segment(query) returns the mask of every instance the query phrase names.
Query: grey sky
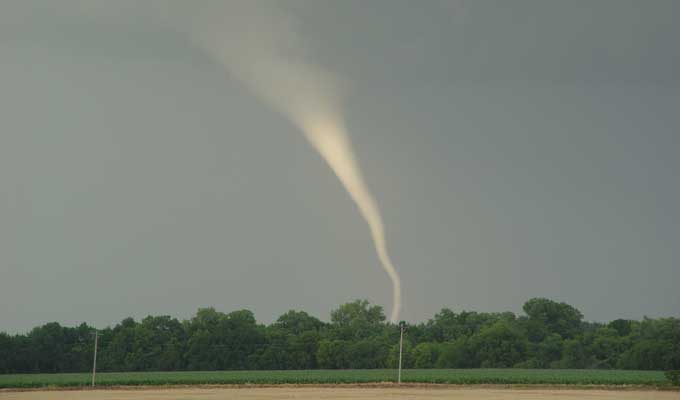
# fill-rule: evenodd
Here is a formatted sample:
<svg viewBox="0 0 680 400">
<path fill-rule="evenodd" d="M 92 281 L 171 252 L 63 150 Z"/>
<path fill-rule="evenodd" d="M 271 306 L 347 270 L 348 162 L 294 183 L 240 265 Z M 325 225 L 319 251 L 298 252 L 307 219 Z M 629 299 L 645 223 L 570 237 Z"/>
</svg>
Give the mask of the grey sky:
<svg viewBox="0 0 680 400">
<path fill-rule="evenodd" d="M 311 62 L 338 74 L 344 85 L 347 124 L 366 178 L 383 211 L 391 254 L 401 274 L 404 295 L 403 316 L 410 321 L 423 321 L 445 306 L 455 310 L 518 311 L 527 298 L 542 296 L 571 303 L 592 320 L 679 315 L 680 184 L 680 61 L 677 1 L 322 1 L 259 2 L 264 13 L 274 5 L 292 19 Z M 260 321 L 269 322 L 288 309 L 303 309 L 326 320 L 331 308 L 358 297 L 390 308 L 391 286 L 374 253 L 367 226 L 335 176 L 292 124 L 236 81 L 182 33 L 183 24 L 196 24 L 196 12 L 237 12 L 234 4 L 168 2 L 24 1 L 0 2 L 0 331 L 19 332 L 45 322 L 113 324 L 125 317 L 162 313 L 187 318 L 199 307 L 214 306 L 221 310 L 252 309 Z"/>
</svg>

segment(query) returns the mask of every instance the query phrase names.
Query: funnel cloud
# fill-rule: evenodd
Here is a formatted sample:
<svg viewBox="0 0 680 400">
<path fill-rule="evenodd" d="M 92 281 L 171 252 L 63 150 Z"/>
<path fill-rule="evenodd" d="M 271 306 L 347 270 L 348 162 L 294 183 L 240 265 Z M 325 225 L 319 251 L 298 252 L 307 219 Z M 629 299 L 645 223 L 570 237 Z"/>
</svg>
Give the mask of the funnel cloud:
<svg viewBox="0 0 680 400">
<path fill-rule="evenodd" d="M 293 22 L 285 13 L 269 8 L 265 10 L 256 8 L 250 3 L 229 3 L 229 8 L 224 10 L 224 14 L 216 13 L 197 18 L 190 33 L 196 42 L 222 64 L 234 78 L 240 81 L 262 99 L 285 116 L 302 131 L 309 142 L 325 160 L 358 206 L 360 212 L 368 224 L 378 257 L 392 284 L 393 300 L 390 321 L 398 321 L 401 308 L 401 284 L 399 275 L 390 258 L 387 248 L 384 223 L 377 203 L 365 182 L 344 123 L 341 107 L 342 92 L 339 78 L 323 68 L 310 62 L 310 57 L 305 52 L 305 40 L 294 33 Z"/>
</svg>

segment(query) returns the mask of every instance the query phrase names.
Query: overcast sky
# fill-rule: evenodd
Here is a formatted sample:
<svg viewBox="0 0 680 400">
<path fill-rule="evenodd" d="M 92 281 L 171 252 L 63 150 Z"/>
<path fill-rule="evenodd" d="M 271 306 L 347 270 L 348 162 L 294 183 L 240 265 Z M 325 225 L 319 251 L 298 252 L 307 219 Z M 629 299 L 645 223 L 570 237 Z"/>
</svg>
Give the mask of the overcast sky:
<svg viewBox="0 0 680 400">
<path fill-rule="evenodd" d="M 575 305 L 589 321 L 680 315 L 680 59 L 678 1 L 412 1 L 408 0 L 296 1 L 257 1 L 257 10 L 289 18 L 310 62 L 336 74 L 345 93 L 344 116 L 365 177 L 383 212 L 391 255 L 402 277 L 404 319 L 422 322 L 441 309 L 521 312 L 522 303 L 532 297 L 546 297 Z M 360 297 L 390 309 L 391 285 L 376 256 L 366 223 L 336 177 L 295 126 L 241 84 L 185 34 L 202 21 L 195 15 L 224 13 L 251 23 L 235 2 L 11 1 L 0 2 L 0 331 L 21 332 L 51 320 L 69 325 L 85 322 L 103 327 L 127 318 L 163 313 L 187 319 L 200 307 L 213 306 L 224 312 L 246 308 L 267 324 L 289 309 L 302 309 L 327 321 L 331 308 Z M 260 30 L 261 19 L 253 18 L 249 32 Z"/>
</svg>

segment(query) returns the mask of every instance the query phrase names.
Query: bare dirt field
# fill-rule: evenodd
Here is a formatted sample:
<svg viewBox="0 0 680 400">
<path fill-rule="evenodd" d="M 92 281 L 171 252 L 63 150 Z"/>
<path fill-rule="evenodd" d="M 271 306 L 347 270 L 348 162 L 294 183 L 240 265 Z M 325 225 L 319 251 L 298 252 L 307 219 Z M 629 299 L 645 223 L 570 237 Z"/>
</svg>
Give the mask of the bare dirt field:
<svg viewBox="0 0 680 400">
<path fill-rule="evenodd" d="M 520 388 L 428 387 L 388 388 L 336 387 L 264 387 L 260 388 L 166 388 L 91 390 L 63 390 L 0 392 L 0 400 L 50 400 L 54 399 L 93 400 L 161 400 L 165 399 L 182 400 L 213 400 L 236 399 L 255 400 L 286 399 L 311 400 L 315 399 L 334 400 L 354 399 L 425 400 L 452 399 L 481 400 L 526 400 L 558 399 L 563 400 L 577 399 L 582 400 L 595 399 L 599 400 L 616 399 L 632 400 L 655 399 L 680 399 L 680 392 L 647 390 L 566 389 L 536 388 Z"/>
</svg>

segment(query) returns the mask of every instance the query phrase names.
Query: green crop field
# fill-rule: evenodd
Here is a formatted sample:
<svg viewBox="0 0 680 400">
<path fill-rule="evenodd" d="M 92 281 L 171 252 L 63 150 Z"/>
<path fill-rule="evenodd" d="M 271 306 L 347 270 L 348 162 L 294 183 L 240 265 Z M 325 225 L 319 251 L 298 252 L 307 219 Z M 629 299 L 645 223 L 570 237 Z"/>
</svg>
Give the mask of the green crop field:
<svg viewBox="0 0 680 400">
<path fill-rule="evenodd" d="M 392 370 L 309 370 L 305 371 L 223 371 L 201 372 L 149 372 L 97 373 L 97 386 L 134 385 L 262 384 L 328 384 L 385 382 L 396 380 L 396 372 Z M 629 385 L 666 386 L 671 385 L 662 372 L 654 371 L 591 370 L 541 370 L 509 369 L 429 369 L 425 370 L 404 370 L 402 377 L 403 382 L 416 383 L 482 384 L 533 384 L 566 385 Z M 91 381 L 91 375 L 87 373 L 73 374 L 22 374 L 0 375 L 0 388 L 55 387 L 67 387 L 88 386 Z"/>
</svg>

